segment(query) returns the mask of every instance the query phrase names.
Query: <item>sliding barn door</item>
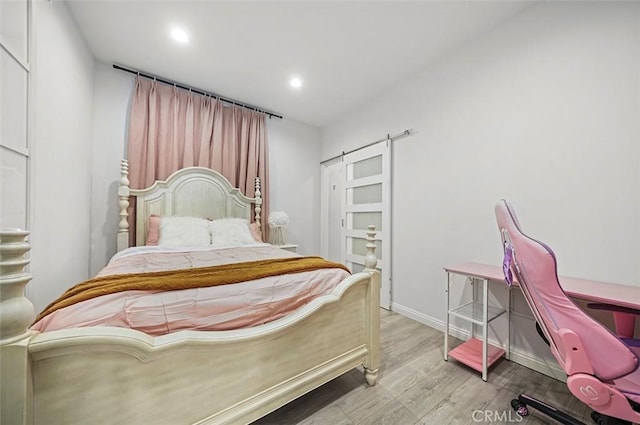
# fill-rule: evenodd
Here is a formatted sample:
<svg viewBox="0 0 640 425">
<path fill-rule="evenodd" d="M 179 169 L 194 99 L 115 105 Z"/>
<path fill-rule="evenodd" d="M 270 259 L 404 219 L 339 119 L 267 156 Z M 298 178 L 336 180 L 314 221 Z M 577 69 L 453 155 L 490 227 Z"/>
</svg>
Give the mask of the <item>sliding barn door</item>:
<svg viewBox="0 0 640 425">
<path fill-rule="evenodd" d="M 378 258 L 377 268 L 381 270 L 381 307 L 389 309 L 391 302 L 391 263 L 390 259 L 391 251 L 390 247 L 391 241 L 390 217 L 391 209 L 391 149 L 389 141 L 384 141 L 348 154 L 344 155 L 342 164 L 345 181 L 344 186 L 342 236 L 343 259 L 345 263 L 354 273 L 361 271 L 364 267 L 364 260 L 366 253 L 366 230 L 368 225 L 372 224 L 376 226 L 376 254 Z"/>
<path fill-rule="evenodd" d="M 30 57 L 31 12 L 32 4 L 30 0 L 14 0 L 10 1 L 0 0 L 0 228 L 30 228 L 30 193 L 29 189 L 30 171 L 30 150 L 28 132 L 30 124 L 29 120 L 30 72 L 31 68 Z"/>
</svg>

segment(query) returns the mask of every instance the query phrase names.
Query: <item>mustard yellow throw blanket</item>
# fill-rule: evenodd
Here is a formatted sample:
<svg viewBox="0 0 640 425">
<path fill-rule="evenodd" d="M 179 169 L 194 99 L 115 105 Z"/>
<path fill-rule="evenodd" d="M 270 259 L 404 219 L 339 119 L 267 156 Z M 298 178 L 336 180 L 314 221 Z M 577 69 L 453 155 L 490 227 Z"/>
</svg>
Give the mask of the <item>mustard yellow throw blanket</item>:
<svg viewBox="0 0 640 425">
<path fill-rule="evenodd" d="M 132 290 L 168 291 L 222 285 L 243 282 L 272 276 L 309 271 L 328 268 L 340 268 L 350 273 L 349 269 L 342 264 L 328 261 L 320 257 L 294 257 L 263 260 L 196 268 L 157 272 L 110 275 L 91 279 L 76 285 L 65 292 L 60 297 L 45 308 L 36 318 L 35 323 L 54 311 L 77 303 L 104 295 Z"/>
</svg>

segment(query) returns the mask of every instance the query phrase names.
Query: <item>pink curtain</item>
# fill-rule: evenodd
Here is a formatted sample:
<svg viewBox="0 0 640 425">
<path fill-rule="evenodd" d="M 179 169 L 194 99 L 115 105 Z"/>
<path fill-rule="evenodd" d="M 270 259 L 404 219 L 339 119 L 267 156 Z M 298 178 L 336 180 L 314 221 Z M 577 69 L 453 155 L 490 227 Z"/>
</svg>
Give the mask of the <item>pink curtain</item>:
<svg viewBox="0 0 640 425">
<path fill-rule="evenodd" d="M 229 106 L 213 98 L 152 80 L 138 77 L 135 85 L 130 112 L 128 151 L 130 188 L 137 189 L 147 187 L 158 179 L 164 179 L 174 172 L 185 167 L 196 166 L 208 167 L 221 173 L 236 187 L 240 188 L 247 196 L 253 197 L 255 176 L 259 176 L 262 183 L 262 217 L 268 217 L 268 156 L 265 114 L 234 106 Z M 135 231 L 130 213 L 130 237 L 134 237 Z M 263 218 L 263 236 L 266 237 L 267 227 Z"/>
</svg>

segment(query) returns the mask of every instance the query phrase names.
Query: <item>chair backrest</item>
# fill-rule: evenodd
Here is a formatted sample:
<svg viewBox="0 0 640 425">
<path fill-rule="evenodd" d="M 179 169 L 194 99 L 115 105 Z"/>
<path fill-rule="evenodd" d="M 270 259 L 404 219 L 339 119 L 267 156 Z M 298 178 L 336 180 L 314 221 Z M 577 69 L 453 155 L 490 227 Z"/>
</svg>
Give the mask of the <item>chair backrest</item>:
<svg viewBox="0 0 640 425">
<path fill-rule="evenodd" d="M 629 373 L 637 367 L 638 359 L 624 343 L 608 329 L 581 310 L 564 292 L 558 280 L 556 257 L 552 250 L 543 243 L 528 237 L 522 231 L 514 210 L 504 199 L 495 206 L 496 217 L 505 253 L 505 269 L 511 270 L 527 301 L 536 319 L 548 340 L 553 354 L 563 369 L 569 374 L 578 372 L 591 373 L 603 380 L 610 380 Z M 567 330 L 576 334 L 582 345 L 579 350 L 576 344 L 568 344 L 565 336 Z M 585 357 L 593 370 L 576 370 L 576 364 L 582 364 L 572 356 L 580 356 L 584 361 Z"/>
</svg>

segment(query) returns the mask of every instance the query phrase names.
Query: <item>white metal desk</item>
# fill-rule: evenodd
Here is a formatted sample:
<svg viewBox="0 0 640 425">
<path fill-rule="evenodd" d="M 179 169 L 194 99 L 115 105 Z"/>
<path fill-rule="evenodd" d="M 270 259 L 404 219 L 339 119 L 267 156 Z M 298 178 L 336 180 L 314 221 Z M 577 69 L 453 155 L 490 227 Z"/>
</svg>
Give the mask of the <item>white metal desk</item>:
<svg viewBox="0 0 640 425">
<path fill-rule="evenodd" d="M 488 343 L 488 326 L 490 322 L 505 314 L 507 323 L 509 323 L 510 303 L 505 307 L 489 305 L 489 281 L 504 282 L 504 278 L 500 269 L 496 267 L 477 263 L 465 263 L 444 269 L 447 273 L 447 309 L 445 322 L 444 349 L 444 360 L 448 360 L 449 356 L 481 373 L 483 381 L 487 381 L 487 369 L 504 355 L 508 360 L 510 356 L 509 329 L 507 331 L 507 342 L 504 348 L 495 346 Z M 482 281 L 482 299 L 478 301 L 475 292 L 472 300 L 452 308 L 450 304 L 450 293 L 453 275 L 460 275 L 472 279 L 473 283 Z M 482 328 L 482 335 L 480 339 L 472 337 L 452 350 L 449 350 L 449 338 L 450 316 L 460 318 Z"/>
</svg>

